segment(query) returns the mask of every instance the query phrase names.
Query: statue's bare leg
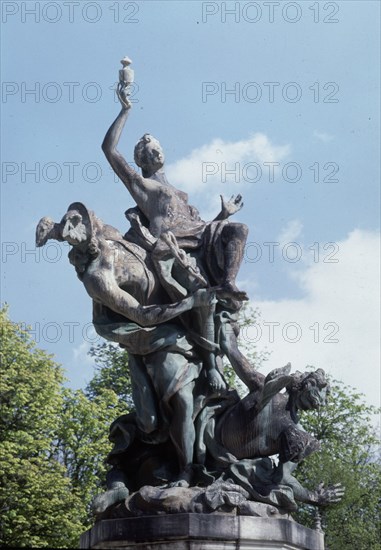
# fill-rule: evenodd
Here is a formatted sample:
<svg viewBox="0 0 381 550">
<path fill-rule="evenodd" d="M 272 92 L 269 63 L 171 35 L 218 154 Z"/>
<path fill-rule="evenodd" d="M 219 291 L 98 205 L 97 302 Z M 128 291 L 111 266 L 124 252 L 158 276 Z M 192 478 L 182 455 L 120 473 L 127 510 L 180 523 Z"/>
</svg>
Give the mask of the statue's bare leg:
<svg viewBox="0 0 381 550">
<path fill-rule="evenodd" d="M 202 359 L 206 372 L 208 382 L 213 393 L 220 393 L 226 390 L 226 385 L 218 369 L 216 359 L 216 350 L 219 349 L 215 345 L 216 340 L 214 316 L 215 316 L 215 304 L 198 309 L 192 311 L 192 323 L 196 333 L 204 338 L 210 345 L 215 347 L 214 352 L 212 349 L 208 349 L 208 343 L 203 346 L 199 341 L 198 352 Z"/>
<path fill-rule="evenodd" d="M 178 455 L 179 472 L 177 479 L 172 485 L 174 486 L 189 487 L 191 481 L 193 456 L 195 437 L 195 430 L 193 420 L 193 391 L 194 383 L 189 383 L 178 391 L 172 398 L 173 413 L 170 428 L 170 436 Z"/>
<path fill-rule="evenodd" d="M 244 250 L 248 234 L 248 229 L 246 225 L 237 223 L 229 223 L 223 228 L 222 235 L 222 241 L 224 245 L 224 254 L 225 258 L 224 275 L 221 292 L 239 300 L 248 300 L 248 297 L 246 293 L 238 289 L 235 281 L 243 258 Z"/>
</svg>

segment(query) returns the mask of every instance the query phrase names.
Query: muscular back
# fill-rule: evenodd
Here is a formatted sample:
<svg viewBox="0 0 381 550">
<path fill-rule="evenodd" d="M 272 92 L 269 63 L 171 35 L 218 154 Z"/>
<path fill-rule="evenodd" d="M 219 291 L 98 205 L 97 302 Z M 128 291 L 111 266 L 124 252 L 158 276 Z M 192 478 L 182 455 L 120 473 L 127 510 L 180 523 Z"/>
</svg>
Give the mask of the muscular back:
<svg viewBox="0 0 381 550">
<path fill-rule="evenodd" d="M 236 405 L 221 419 L 219 429 L 219 436 L 225 448 L 239 459 L 269 456 L 280 452 L 280 441 L 281 435 L 292 422 L 289 414 L 286 410 L 287 398 L 281 394 L 276 395 L 263 409 L 259 410 L 257 406 L 260 395 L 260 391 L 254 391 Z"/>
</svg>

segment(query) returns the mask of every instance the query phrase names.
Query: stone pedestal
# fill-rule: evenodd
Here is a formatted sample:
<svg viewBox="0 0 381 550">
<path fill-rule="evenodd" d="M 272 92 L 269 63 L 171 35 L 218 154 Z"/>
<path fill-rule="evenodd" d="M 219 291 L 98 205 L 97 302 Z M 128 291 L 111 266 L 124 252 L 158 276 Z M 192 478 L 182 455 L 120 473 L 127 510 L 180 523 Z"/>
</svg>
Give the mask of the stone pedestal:
<svg viewBox="0 0 381 550">
<path fill-rule="evenodd" d="M 173 514 L 120 519 L 104 520 L 96 523 L 94 527 L 81 536 L 81 549 L 91 549 L 126 548 L 144 550 L 268 550 L 274 549 L 291 550 L 324 550 L 324 537 L 322 533 L 302 526 L 297 523 L 287 519 L 271 519 L 258 517 L 240 516 L 217 513 L 213 514 Z"/>
</svg>

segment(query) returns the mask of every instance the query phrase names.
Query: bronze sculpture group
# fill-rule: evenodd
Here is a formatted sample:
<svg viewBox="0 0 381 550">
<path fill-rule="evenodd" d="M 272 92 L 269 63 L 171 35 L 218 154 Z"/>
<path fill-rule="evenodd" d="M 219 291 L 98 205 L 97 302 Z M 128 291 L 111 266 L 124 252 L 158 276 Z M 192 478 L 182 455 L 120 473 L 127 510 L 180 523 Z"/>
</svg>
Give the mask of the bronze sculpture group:
<svg viewBox="0 0 381 550">
<path fill-rule="evenodd" d="M 290 374 L 290 365 L 273 371 L 265 377 L 253 368 L 238 347 L 239 313 L 247 294 L 238 289 L 235 281 L 243 256 L 248 231 L 246 225 L 228 221 L 243 205 L 241 197 L 222 199 L 221 213 L 212 222 L 204 222 L 195 207 L 189 204 L 187 194 L 169 184 L 164 172 L 164 155 L 159 143 L 152 135 L 145 134 L 136 145 L 134 158 L 142 173 L 135 171 L 116 148 L 131 108 L 127 81 L 121 82 L 117 90 L 122 109 L 105 136 L 102 148 L 113 170 L 127 188 L 137 206 L 125 212 L 131 226 L 125 235 L 103 222 L 80 202 L 71 204 L 59 224 L 46 217 L 40 220 L 36 233 L 37 246 L 42 246 L 51 238 L 71 244 L 69 258 L 93 303 L 93 324 L 98 334 L 128 350 L 135 411 L 115 420 L 110 429 L 110 438 L 114 446 L 108 458 L 109 466 L 106 492 L 95 499 L 94 508 L 99 517 L 185 511 L 235 510 L 242 514 L 265 515 L 295 511 L 297 501 L 320 505 L 338 501 L 344 492 L 337 486 L 309 491 L 300 485 L 293 474 L 296 464 L 318 448 L 318 442 L 300 427 L 298 412 L 323 406 L 329 386 L 323 371 Z M 224 357 L 249 390 L 242 400 L 235 390 L 228 387 L 223 375 Z"/>
</svg>

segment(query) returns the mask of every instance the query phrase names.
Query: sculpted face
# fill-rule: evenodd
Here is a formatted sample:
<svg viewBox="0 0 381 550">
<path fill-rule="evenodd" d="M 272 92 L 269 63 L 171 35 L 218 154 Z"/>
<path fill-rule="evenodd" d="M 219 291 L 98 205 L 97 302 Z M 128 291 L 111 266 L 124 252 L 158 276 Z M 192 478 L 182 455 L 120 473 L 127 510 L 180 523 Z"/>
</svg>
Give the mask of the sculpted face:
<svg viewBox="0 0 381 550">
<path fill-rule="evenodd" d="M 306 380 L 302 387 L 298 392 L 297 399 L 297 405 L 300 409 L 305 410 L 314 409 L 318 409 L 326 404 L 326 400 L 328 391 L 328 384 L 323 387 L 312 377 Z"/>
<path fill-rule="evenodd" d="M 164 157 L 164 153 L 158 140 L 149 134 L 145 134 L 139 141 L 135 148 L 135 161 L 137 165 L 141 167 L 144 172 L 152 174 L 163 167 L 165 158 Z"/>
<path fill-rule="evenodd" d="M 87 228 L 79 212 L 75 210 L 70 210 L 72 211 L 67 212 L 60 223 L 63 227 L 62 232 L 62 236 L 69 244 L 74 245 L 78 245 L 87 241 L 90 236 Z"/>
</svg>

